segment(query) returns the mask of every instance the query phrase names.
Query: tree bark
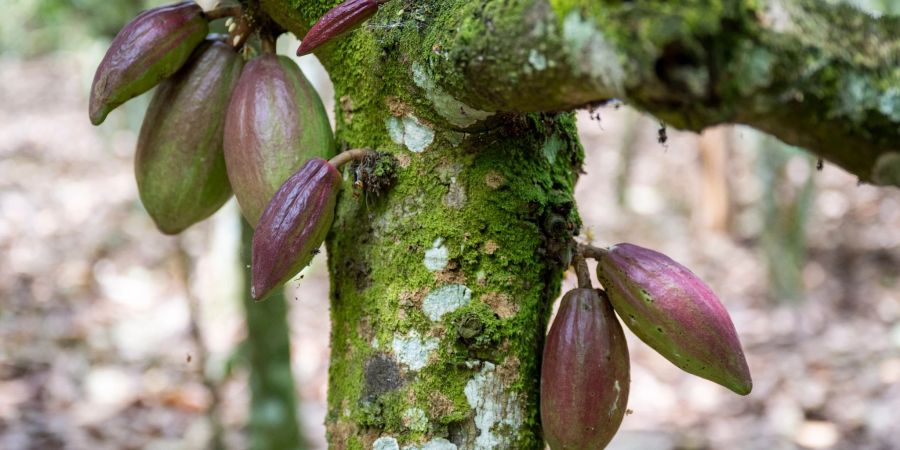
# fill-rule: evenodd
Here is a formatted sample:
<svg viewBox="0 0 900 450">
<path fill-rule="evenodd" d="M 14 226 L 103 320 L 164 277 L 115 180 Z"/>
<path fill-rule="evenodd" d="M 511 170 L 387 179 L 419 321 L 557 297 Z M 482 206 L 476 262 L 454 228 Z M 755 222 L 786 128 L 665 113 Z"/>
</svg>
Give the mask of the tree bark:
<svg viewBox="0 0 900 450">
<path fill-rule="evenodd" d="M 380 197 L 353 194 L 350 170 L 327 245 L 331 278 L 332 351 L 327 426 L 333 449 L 543 449 L 538 416 L 539 364 L 546 321 L 571 249 L 567 246 L 580 227 L 571 192 L 583 159 L 571 113 L 553 113 L 617 98 L 633 104 L 678 127 L 697 130 L 719 123 L 745 123 L 807 148 L 871 182 L 900 185 L 900 75 L 896 18 L 875 19 L 861 12 L 812 0 L 699 0 L 630 2 L 607 0 L 392 0 L 359 31 L 326 45 L 317 53 L 336 85 L 337 140 L 350 148 L 368 147 L 395 154 L 401 167 L 396 185 Z M 261 0 L 260 6 L 282 26 L 300 36 L 337 0 Z"/>
</svg>

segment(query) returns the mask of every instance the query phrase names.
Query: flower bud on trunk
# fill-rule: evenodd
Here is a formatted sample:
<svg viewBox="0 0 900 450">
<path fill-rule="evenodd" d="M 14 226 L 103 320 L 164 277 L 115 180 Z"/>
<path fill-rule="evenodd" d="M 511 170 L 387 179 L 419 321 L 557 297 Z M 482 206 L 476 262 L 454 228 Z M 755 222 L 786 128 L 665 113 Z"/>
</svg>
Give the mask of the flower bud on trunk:
<svg viewBox="0 0 900 450">
<path fill-rule="evenodd" d="M 752 380 L 736 331 L 727 311 L 709 287 L 687 268 L 658 252 L 623 242 L 611 247 L 599 260 L 597 272 L 615 310 L 630 329 L 642 340 L 681 369 L 724 386 L 741 395 L 747 395 L 752 390 Z"/>
<path fill-rule="evenodd" d="M 623 331 L 609 303 L 598 290 L 579 288 L 569 292 L 563 297 L 556 317 L 547 336 L 543 354 L 541 381 L 541 416 L 545 439 L 552 450 L 595 450 L 604 448 L 616 433 L 624 417 L 629 393 L 630 377 L 629 355 Z"/>
<path fill-rule="evenodd" d="M 305 163 L 301 169 L 285 181 L 266 208 L 255 230 L 252 245 L 251 296 L 257 300 L 264 299 L 276 288 L 288 281 L 309 263 L 324 241 L 334 219 L 334 211 L 341 182 L 341 174 L 329 162 L 319 158 L 313 158 Z"/>
<path fill-rule="evenodd" d="M 140 14 L 123 28 L 114 39 L 95 73 L 89 101 L 89 111 L 91 122 L 95 125 L 101 124 L 110 111 L 132 98 L 149 90 L 181 68 L 197 46 L 203 41 L 209 30 L 207 21 L 198 5 L 192 1 L 151 9 Z"/>
<path fill-rule="evenodd" d="M 142 202 L 160 230 L 167 234 L 175 234 L 213 214 L 230 198 L 231 192 L 224 160 L 223 139 L 225 116 L 233 89 L 239 77 L 244 60 L 228 45 L 214 40 L 201 45 L 192 58 L 179 72 L 162 82 L 155 92 L 145 117 L 138 141 L 135 162 L 135 173 Z"/>
<path fill-rule="evenodd" d="M 279 187 L 308 160 L 315 157 L 327 159 L 334 154 L 334 141 L 329 121 L 320 97 L 295 63 L 287 57 L 265 54 L 250 61 L 244 68 L 228 109 L 225 133 L 225 154 L 228 176 L 244 217 L 255 227 L 266 206 Z"/>
</svg>

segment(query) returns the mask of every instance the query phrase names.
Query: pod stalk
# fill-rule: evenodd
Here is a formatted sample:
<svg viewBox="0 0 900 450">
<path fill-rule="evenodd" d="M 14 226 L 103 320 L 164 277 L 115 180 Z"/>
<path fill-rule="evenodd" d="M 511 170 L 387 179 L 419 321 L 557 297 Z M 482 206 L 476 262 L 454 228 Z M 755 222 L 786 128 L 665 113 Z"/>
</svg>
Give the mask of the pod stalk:
<svg viewBox="0 0 900 450">
<path fill-rule="evenodd" d="M 370 156 L 374 157 L 377 153 L 372 150 L 367 148 L 361 149 L 353 149 L 342 152 L 329 160 L 329 163 L 336 168 L 340 168 L 343 165 L 352 161 L 362 161 L 365 157 Z"/>
</svg>

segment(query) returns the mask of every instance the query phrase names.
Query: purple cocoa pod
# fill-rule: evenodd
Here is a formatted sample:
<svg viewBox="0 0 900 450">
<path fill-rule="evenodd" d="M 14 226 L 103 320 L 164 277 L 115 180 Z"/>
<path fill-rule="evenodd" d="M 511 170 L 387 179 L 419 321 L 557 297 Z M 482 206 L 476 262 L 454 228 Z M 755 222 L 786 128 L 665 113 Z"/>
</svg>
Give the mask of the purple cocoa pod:
<svg viewBox="0 0 900 450">
<path fill-rule="evenodd" d="M 346 0 L 323 15 L 313 26 L 302 39 L 297 55 L 302 56 L 310 53 L 320 46 L 337 37 L 355 28 L 376 13 L 381 2 L 374 0 Z"/>
<path fill-rule="evenodd" d="M 130 99 L 151 89 L 164 79 L 175 73 L 187 60 L 194 50 L 204 39 L 208 32 L 208 24 L 200 7 L 192 1 L 147 10 L 128 23 L 115 37 L 96 71 L 89 100 L 89 113 L 92 124 L 99 125 L 104 121 L 109 112 Z"/>
<path fill-rule="evenodd" d="M 315 157 L 327 159 L 334 154 L 334 141 L 329 121 L 320 97 L 295 63 L 287 57 L 265 54 L 247 63 L 234 90 L 226 117 L 224 147 L 228 176 L 244 217 L 255 227 L 266 206 L 279 187 L 308 160 Z"/>
<path fill-rule="evenodd" d="M 300 170 L 286 180 L 267 206 L 255 230 L 252 245 L 251 296 L 257 300 L 264 299 L 276 288 L 289 280 L 310 262 L 316 251 L 324 241 L 334 219 L 334 210 L 341 182 L 341 175 L 329 162 L 319 158 L 313 158 L 306 162 Z"/>
<path fill-rule="evenodd" d="M 541 380 L 541 416 L 545 439 L 552 450 L 595 450 L 604 448 L 616 433 L 625 415 L 630 385 L 630 369 L 627 345 L 622 329 L 609 303 L 598 290 L 579 288 L 568 292 L 563 298 L 556 317 L 547 336 L 543 353 Z"/>
<path fill-rule="evenodd" d="M 615 310 L 630 329 L 642 340 L 681 369 L 724 386 L 741 395 L 746 395 L 752 390 L 752 380 L 736 331 L 727 311 L 709 287 L 687 268 L 658 252 L 627 243 L 613 245 L 599 260 L 597 272 Z"/>
</svg>

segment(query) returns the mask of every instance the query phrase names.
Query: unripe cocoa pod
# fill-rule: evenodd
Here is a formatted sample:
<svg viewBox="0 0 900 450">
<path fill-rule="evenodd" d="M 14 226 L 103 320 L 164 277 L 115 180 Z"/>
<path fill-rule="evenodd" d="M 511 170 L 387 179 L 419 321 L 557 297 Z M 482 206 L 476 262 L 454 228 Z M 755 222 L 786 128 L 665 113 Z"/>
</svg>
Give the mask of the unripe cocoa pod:
<svg viewBox="0 0 900 450">
<path fill-rule="evenodd" d="M 287 57 L 265 54 L 250 61 L 245 68 L 236 87 L 227 113 L 225 135 L 225 155 L 229 178 L 243 215 L 254 228 L 264 209 L 280 186 L 308 160 L 315 157 L 327 159 L 334 154 L 334 140 L 324 107 L 317 93 L 294 62 Z"/>
<path fill-rule="evenodd" d="M 727 311 L 710 288 L 687 268 L 658 252 L 627 243 L 613 245 L 599 260 L 597 273 L 616 311 L 628 327 L 642 340 L 681 369 L 724 386 L 741 395 L 747 395 L 752 390 L 752 381 L 737 333 Z"/>
<path fill-rule="evenodd" d="M 230 198 L 231 192 L 224 159 L 223 138 L 225 117 L 233 89 L 239 77 L 244 60 L 229 45 L 215 40 L 200 45 L 193 57 L 179 72 L 162 82 L 155 92 L 145 117 L 138 140 L 135 161 L 135 174 L 142 202 L 159 229 L 166 234 L 176 234 L 213 214 Z"/>
<path fill-rule="evenodd" d="M 303 38 L 297 52 L 299 57 L 310 53 L 320 46 L 358 26 L 377 12 L 379 4 L 377 0 L 346 0 L 323 15 L 312 27 Z"/>
<path fill-rule="evenodd" d="M 286 180 L 267 206 L 255 230 L 252 245 L 251 294 L 254 299 L 261 300 L 268 296 L 274 289 L 288 281 L 309 263 L 325 239 L 334 219 L 334 211 L 341 182 L 341 175 L 331 163 L 319 158 L 313 158 L 306 162 L 300 170 Z"/>
<path fill-rule="evenodd" d="M 596 450 L 604 448 L 616 433 L 625 415 L 630 385 L 630 366 L 627 345 L 622 329 L 609 303 L 598 290 L 580 288 L 567 292 L 562 300 L 556 317 L 547 336 L 543 353 L 541 377 L 541 417 L 545 439 L 552 450 Z"/>
<path fill-rule="evenodd" d="M 149 90 L 174 73 L 184 64 L 193 51 L 204 39 L 208 32 L 208 24 L 199 6 L 192 1 L 150 9 L 140 14 L 123 28 L 114 39 L 95 73 L 89 101 L 89 111 L 91 122 L 95 125 L 102 124 L 109 112 L 128 100 Z"/>
</svg>

